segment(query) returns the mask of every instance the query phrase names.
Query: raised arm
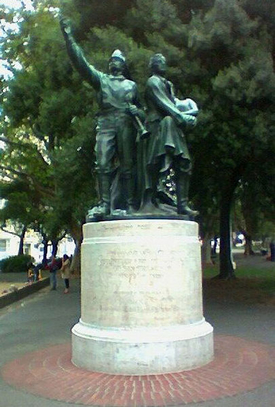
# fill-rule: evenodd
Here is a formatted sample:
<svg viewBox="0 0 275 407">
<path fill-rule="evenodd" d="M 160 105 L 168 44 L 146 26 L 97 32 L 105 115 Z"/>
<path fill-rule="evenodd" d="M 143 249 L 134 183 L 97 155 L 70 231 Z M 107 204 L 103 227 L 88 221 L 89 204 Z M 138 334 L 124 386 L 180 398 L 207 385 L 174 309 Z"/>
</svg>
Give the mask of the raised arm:
<svg viewBox="0 0 275 407">
<path fill-rule="evenodd" d="M 83 79 L 90 83 L 98 91 L 100 87 L 100 78 L 102 74 L 100 71 L 96 70 L 93 66 L 89 64 L 84 55 L 81 49 L 77 44 L 74 39 L 70 23 L 68 19 L 61 17 L 60 20 L 60 24 L 63 35 L 65 39 L 68 54 L 70 58 L 75 69 L 79 72 Z"/>
</svg>

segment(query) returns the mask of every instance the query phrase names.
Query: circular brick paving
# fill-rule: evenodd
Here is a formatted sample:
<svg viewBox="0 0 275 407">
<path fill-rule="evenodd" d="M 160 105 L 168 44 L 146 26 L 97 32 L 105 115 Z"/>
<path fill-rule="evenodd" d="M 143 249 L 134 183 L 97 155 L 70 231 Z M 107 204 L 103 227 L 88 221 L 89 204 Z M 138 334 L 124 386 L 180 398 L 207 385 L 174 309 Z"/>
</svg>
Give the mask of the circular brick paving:
<svg viewBox="0 0 275 407">
<path fill-rule="evenodd" d="M 54 346 L 28 354 L 5 365 L 2 370 L 2 377 L 8 384 L 36 395 L 52 399 L 90 406 L 121 407 L 154 407 L 173 406 L 210 400 L 233 395 L 253 389 L 275 378 L 275 348 L 268 345 L 231 336 L 217 335 L 215 339 L 215 359 L 206 366 L 189 371 L 171 374 L 143 376 L 131 376 L 111 375 L 87 371 L 76 367 L 71 362 L 71 345 L 67 344 Z"/>
</svg>

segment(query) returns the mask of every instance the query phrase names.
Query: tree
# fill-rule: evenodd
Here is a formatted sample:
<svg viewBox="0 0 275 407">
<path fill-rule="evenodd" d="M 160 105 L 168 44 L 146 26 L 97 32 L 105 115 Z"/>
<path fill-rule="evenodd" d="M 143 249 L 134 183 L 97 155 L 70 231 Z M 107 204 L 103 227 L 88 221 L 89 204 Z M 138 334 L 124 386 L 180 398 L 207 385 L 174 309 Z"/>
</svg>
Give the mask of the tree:
<svg viewBox="0 0 275 407">
<path fill-rule="evenodd" d="M 193 178 L 191 198 L 202 214 L 202 231 L 205 235 L 213 232 L 219 216 L 221 245 L 220 279 L 234 277 L 230 243 L 231 208 L 239 185 L 251 186 L 255 180 L 252 176 L 255 163 L 260 167 L 265 163 L 267 155 L 274 153 L 274 52 L 274 25 L 275 5 L 266 0 L 259 5 L 257 1 L 197 0 L 193 1 L 163 0 L 108 1 L 108 11 L 104 12 L 105 1 L 100 6 L 94 1 L 75 0 L 64 3 L 64 14 L 71 16 L 74 22 L 76 36 L 86 54 L 99 69 L 105 70 L 107 60 L 114 49 L 119 48 L 126 54 L 131 74 L 138 84 L 142 96 L 144 87 L 149 57 L 156 51 L 164 53 L 170 67 L 168 75 L 179 91 L 179 97 L 188 96 L 197 101 L 201 110 L 197 127 L 188 137 L 194 159 Z M 47 198 L 43 194 L 43 202 L 52 212 L 68 231 L 80 230 L 83 214 L 94 198 L 95 183 L 89 173 L 93 157 L 86 146 L 94 143 L 94 120 L 95 108 L 93 91 L 87 88 L 70 66 L 56 21 L 49 12 L 51 6 L 58 6 L 56 2 L 51 4 L 46 1 L 36 1 L 36 13 L 25 15 L 20 24 L 20 33 L 9 33 L 9 42 L 5 41 L 5 54 L 10 62 L 20 61 L 23 69 L 15 72 L 14 80 L 2 86 L 3 91 L 5 115 L 10 119 L 5 128 L 10 141 L 15 137 L 11 129 L 24 130 L 32 141 L 36 140 L 42 149 L 47 171 L 43 173 L 51 185 L 45 185 L 51 193 Z M 82 146 L 86 155 L 77 160 L 76 148 Z M 260 189 L 265 202 L 267 195 L 265 189 Z M 71 184 L 66 183 L 66 173 L 70 176 Z M 9 85 L 9 95 L 4 91 Z"/>
<path fill-rule="evenodd" d="M 15 234 L 20 237 L 20 241 L 18 255 L 23 254 L 24 240 L 27 229 L 32 225 L 36 215 L 38 212 L 36 205 L 36 198 L 31 188 L 26 188 L 26 184 L 18 180 L 13 183 L 0 183 L 1 197 L 2 199 L 8 198 L 4 207 L 0 211 L 1 229 L 9 233 Z M 7 227 L 11 220 L 15 233 L 11 228 Z"/>
<path fill-rule="evenodd" d="M 246 237 L 245 255 L 254 254 L 252 247 L 252 239 L 263 234 L 263 224 L 274 221 L 275 215 L 275 168 L 273 162 L 273 155 L 268 153 L 265 157 L 265 161 L 253 162 L 253 165 L 249 166 L 248 170 L 244 175 L 242 182 L 238 188 L 238 196 L 240 200 L 243 217 L 244 221 L 243 225 L 239 226 L 239 230 L 243 230 Z"/>
<path fill-rule="evenodd" d="M 195 162 L 203 167 L 197 171 L 202 175 L 201 184 L 205 180 L 208 186 L 209 176 L 215 180 L 208 192 L 219 200 L 220 210 L 220 229 L 221 247 L 220 278 L 230 278 L 234 276 L 234 271 L 231 259 L 230 240 L 230 214 L 235 192 L 240 180 L 251 171 L 251 167 L 257 163 L 264 163 L 267 155 L 274 146 L 274 125 L 271 106 L 273 102 L 274 74 L 271 43 L 273 39 L 267 33 L 266 25 L 253 20 L 237 2 L 216 1 L 212 9 L 203 16 L 194 17 L 190 24 L 193 28 L 189 34 L 189 39 L 200 60 L 202 68 L 208 68 L 203 80 L 208 76 L 208 87 L 202 106 L 204 112 L 200 125 L 204 125 L 203 138 L 198 136 L 199 149 L 194 146 Z M 253 51 L 257 47 L 257 57 Z M 202 83 L 201 89 L 206 90 Z"/>
<path fill-rule="evenodd" d="M 36 2 L 36 10 L 30 13 L 23 9 L 6 14 L 6 19 L 17 18 L 19 27 L 17 32 L 8 32 L 3 45 L 4 54 L 14 75 L 9 79 L 2 80 L 3 130 L 6 147 L 2 152 L 1 173 L 7 184 L 25 183 L 25 189 L 30 186 L 34 189 L 39 205 L 40 217 L 34 221 L 53 243 L 58 241 L 67 230 L 78 243 L 81 239 L 81 225 L 83 221 L 83 215 L 95 198 L 94 182 L 91 172 L 93 157 L 92 153 L 94 120 L 90 112 L 94 111 L 93 102 L 90 93 L 73 71 L 68 59 L 57 19 L 48 11 L 53 2 Z M 85 158 L 78 159 L 81 154 L 76 151 L 88 143 L 92 146 L 87 150 Z M 14 61 L 20 62 L 20 69 L 13 69 Z"/>
</svg>

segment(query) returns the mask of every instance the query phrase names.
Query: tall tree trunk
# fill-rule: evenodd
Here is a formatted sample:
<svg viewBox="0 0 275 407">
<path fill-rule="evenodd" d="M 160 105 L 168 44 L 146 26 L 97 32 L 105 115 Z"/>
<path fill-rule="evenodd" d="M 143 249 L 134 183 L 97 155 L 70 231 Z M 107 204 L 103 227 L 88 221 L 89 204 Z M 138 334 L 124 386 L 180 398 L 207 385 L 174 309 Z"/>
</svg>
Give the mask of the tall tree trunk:
<svg viewBox="0 0 275 407">
<path fill-rule="evenodd" d="M 245 246 L 244 255 L 253 255 L 255 254 L 252 247 L 252 240 L 251 235 L 246 232 L 243 231 L 242 233 L 244 234 L 245 240 Z"/>
<path fill-rule="evenodd" d="M 221 201 L 220 216 L 220 268 L 219 279 L 230 279 L 235 277 L 234 270 L 232 255 L 232 244 L 231 221 L 231 211 L 232 195 L 230 198 L 227 194 L 222 197 Z"/>
<path fill-rule="evenodd" d="M 207 233 L 206 233 L 203 240 L 203 244 L 201 249 L 202 259 L 202 263 L 203 265 L 208 264 L 212 264 L 211 253 L 211 239 L 209 234 Z"/>
<path fill-rule="evenodd" d="M 72 261 L 71 268 L 72 269 L 74 274 L 76 275 L 80 275 L 81 273 L 81 259 L 80 261 L 81 255 L 81 245 L 83 238 L 82 230 L 82 226 L 77 225 L 79 224 L 73 224 L 70 229 L 70 233 L 72 237 L 74 240 L 76 246 L 75 249 Z M 85 222 L 83 219 L 83 223 Z"/>
<path fill-rule="evenodd" d="M 255 185 L 252 185 L 244 183 L 241 198 L 241 208 L 245 223 L 245 227 L 241 231 L 245 238 L 245 248 L 244 255 L 253 255 L 255 254 L 253 250 L 252 240 L 256 233 L 258 229 L 260 216 L 260 212 L 259 205 L 256 204 L 257 197 L 259 193 L 259 187 L 257 187 L 257 183 L 255 181 Z M 257 180 L 257 170 L 254 170 L 255 172 L 254 176 Z M 249 177 L 253 178 L 253 173 L 249 172 Z M 257 168 L 257 165 L 254 166 Z"/>
<path fill-rule="evenodd" d="M 52 256 L 56 256 L 57 253 L 59 240 L 52 240 L 54 239 L 51 240 L 52 244 Z"/>
<path fill-rule="evenodd" d="M 71 265 L 71 269 L 74 275 L 80 275 L 81 271 L 80 257 L 81 253 L 81 246 L 80 242 L 75 242 L 76 245 L 72 261 Z"/>
<path fill-rule="evenodd" d="M 48 246 L 48 241 L 44 236 L 43 241 L 43 258 L 42 263 L 45 264 L 47 263 Z"/>
<path fill-rule="evenodd" d="M 220 208 L 220 272 L 217 278 L 224 279 L 230 279 L 235 278 L 234 267 L 233 263 L 232 250 L 231 210 L 233 199 L 234 193 L 237 186 L 238 182 L 241 177 L 241 171 L 244 168 L 240 166 L 241 167 L 236 168 L 229 178 L 224 180 L 224 187 L 222 191 L 221 197 Z"/>
<path fill-rule="evenodd" d="M 20 239 L 19 247 L 18 251 L 18 255 L 23 255 L 24 253 L 24 242 L 25 236 L 27 229 L 28 228 L 24 225 L 21 232 Z"/>
</svg>

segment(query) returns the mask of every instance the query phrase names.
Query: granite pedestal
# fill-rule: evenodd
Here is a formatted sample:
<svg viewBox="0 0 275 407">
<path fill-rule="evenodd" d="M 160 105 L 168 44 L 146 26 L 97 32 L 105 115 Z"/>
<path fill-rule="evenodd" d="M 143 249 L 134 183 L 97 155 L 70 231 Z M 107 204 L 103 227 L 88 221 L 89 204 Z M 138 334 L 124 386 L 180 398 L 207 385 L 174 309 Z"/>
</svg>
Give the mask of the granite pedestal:
<svg viewBox="0 0 275 407">
<path fill-rule="evenodd" d="M 76 366 L 90 370 L 119 375 L 141 375 L 170 373 L 193 369 L 208 363 L 213 359 L 213 327 L 203 318 L 202 299 L 202 286 L 200 244 L 198 238 L 198 224 L 190 221 L 151 219 L 139 220 L 120 220 L 84 224 L 84 238 L 81 251 L 82 255 L 81 296 L 81 318 L 72 330 L 72 361 Z"/>
</svg>

